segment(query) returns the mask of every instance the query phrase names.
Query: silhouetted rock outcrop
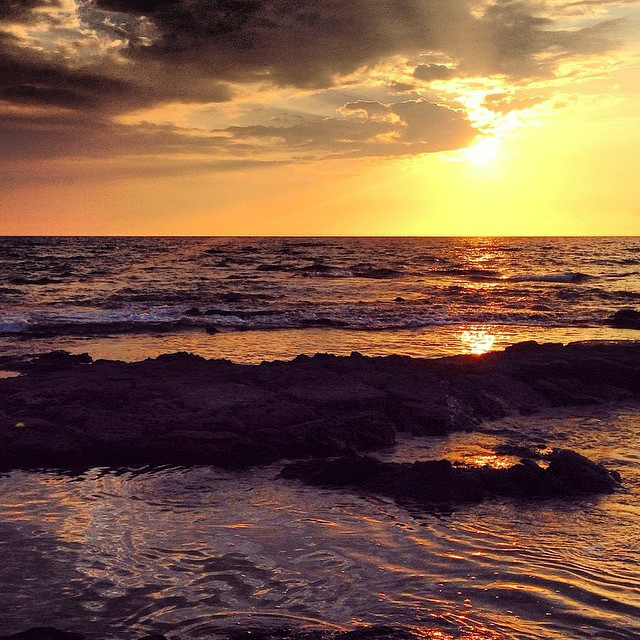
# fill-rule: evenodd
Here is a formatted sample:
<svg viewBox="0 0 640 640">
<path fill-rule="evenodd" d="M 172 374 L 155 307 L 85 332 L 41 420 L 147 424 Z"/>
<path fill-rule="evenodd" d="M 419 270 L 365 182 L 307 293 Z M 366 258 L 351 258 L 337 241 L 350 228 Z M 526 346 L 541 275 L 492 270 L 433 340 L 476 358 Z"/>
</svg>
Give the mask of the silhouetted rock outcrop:
<svg viewBox="0 0 640 640">
<path fill-rule="evenodd" d="M 294 463 L 286 466 L 280 474 L 282 478 L 303 480 L 307 485 L 354 488 L 403 500 L 409 499 L 428 504 L 478 502 L 489 496 L 546 497 L 612 492 L 621 483 L 619 474 L 591 461 L 577 453 L 566 450 L 555 450 L 548 456 L 549 464 L 545 469 L 530 459 L 525 459 L 509 468 L 475 467 L 456 466 L 445 460 L 408 463 L 390 463 L 363 456 L 349 456 L 331 460 L 313 460 Z"/>
<path fill-rule="evenodd" d="M 640 312 L 633 309 L 623 309 L 616 312 L 607 322 L 612 326 L 618 328 L 640 329 Z"/>
<path fill-rule="evenodd" d="M 285 458 L 330 457 L 394 444 L 397 431 L 427 435 L 474 429 L 480 422 L 515 414 L 529 414 L 544 408 L 635 400 L 640 396 L 640 343 L 630 342 L 617 344 L 544 345 L 525 343 L 482 356 L 461 356 L 429 360 L 395 356 L 372 358 L 355 353 L 346 358 L 328 355 L 300 356 L 290 362 L 273 362 L 249 366 L 182 353 L 170 354 L 135 363 L 98 360 L 57 351 L 30 360 L 5 358 L 0 366 L 23 371 L 25 375 L 0 380 L 0 468 L 141 464 L 211 464 L 229 467 L 244 467 Z"/>
</svg>

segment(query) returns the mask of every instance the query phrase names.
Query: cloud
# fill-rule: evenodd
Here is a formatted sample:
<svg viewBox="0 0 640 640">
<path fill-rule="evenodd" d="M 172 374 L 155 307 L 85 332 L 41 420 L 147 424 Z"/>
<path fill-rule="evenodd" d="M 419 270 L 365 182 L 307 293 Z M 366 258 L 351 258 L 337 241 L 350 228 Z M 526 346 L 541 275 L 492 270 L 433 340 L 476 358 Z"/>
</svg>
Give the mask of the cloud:
<svg viewBox="0 0 640 640">
<path fill-rule="evenodd" d="M 368 65 L 372 65 L 400 52 L 416 53 L 426 48 L 442 46 L 442 32 L 449 20 L 458 23 L 471 20 L 465 0 L 451 0 L 445 3 L 434 0 L 405 0 L 401 3 L 391 0 L 349 0 L 183 0 L 152 2 L 137 0 L 97 0 L 97 6 L 103 9 L 146 16 L 157 27 L 158 37 L 148 46 L 141 46 L 133 39 L 127 54 L 134 60 L 165 60 L 191 67 L 212 76 L 241 82 L 267 80 L 276 84 L 315 88 L 331 86 L 340 78 Z"/>
<path fill-rule="evenodd" d="M 0 5 L 0 20 L 5 21 L 21 21 L 26 20 L 28 21 L 37 19 L 33 12 L 34 9 L 51 8 L 57 8 L 61 6 L 60 0 L 4 0 Z"/>
<path fill-rule="evenodd" d="M 428 82 L 436 80 L 444 80 L 453 76 L 453 70 L 446 66 L 438 64 L 424 64 L 416 67 L 413 73 L 413 75 L 416 79 Z"/>
<path fill-rule="evenodd" d="M 485 4 L 482 13 L 467 0 L 375 0 L 213 0 L 96 0 L 96 6 L 107 11 L 145 17 L 154 26 L 156 36 L 149 42 L 130 37 L 126 54 L 131 60 L 147 61 L 154 60 L 190 68 L 196 73 L 234 82 L 268 81 L 277 85 L 316 88 L 330 87 L 346 76 L 396 55 L 412 56 L 425 51 L 440 52 L 461 63 L 466 70 L 487 73 L 503 73 L 516 77 L 547 74 L 550 66 L 540 56 L 551 53 L 557 56 L 606 51 L 615 45 L 611 21 L 581 29 L 559 28 L 542 2 L 498 0 Z M 428 81 L 448 77 L 450 72 L 444 65 L 430 64 L 416 67 L 415 77 Z"/>
<path fill-rule="evenodd" d="M 83 60 L 84 49 L 97 46 L 98 32 L 85 25 L 74 31 L 67 27 L 75 21 L 68 8 L 79 9 L 71 0 L 21 0 L 10 0 L 0 11 L 0 100 L 7 100 L 19 104 L 38 104 L 69 108 L 82 112 L 101 112 L 112 115 L 171 100 L 216 102 L 229 100 L 232 95 L 229 85 L 209 79 L 187 77 L 170 66 L 165 67 L 150 65 L 144 70 L 116 59 L 108 47 L 98 59 L 91 57 Z M 112 22 L 102 20 L 100 27 L 104 33 L 113 33 L 117 26 Z M 135 33 L 136 22 L 130 25 L 130 32 Z M 29 31 L 32 26 L 35 30 L 33 37 Z M 77 59 L 71 54 L 79 52 Z M 43 13 L 45 7 L 49 12 Z"/>
<path fill-rule="evenodd" d="M 343 111 L 364 114 L 366 121 L 393 123 L 394 140 L 401 143 L 418 144 L 423 151 L 443 151 L 467 146 L 477 136 L 477 132 L 463 114 L 446 106 L 433 103 L 422 99 L 385 104 L 372 101 L 359 101 L 348 103 L 343 107 Z"/>
<path fill-rule="evenodd" d="M 473 27 L 476 31 L 473 37 L 458 43 L 455 49 L 455 56 L 462 70 L 482 74 L 504 74 L 514 79 L 551 76 L 557 64 L 564 59 L 586 54 L 601 54 L 618 47 L 617 34 L 620 21 L 608 20 L 580 28 L 561 28 L 533 2 L 513 0 L 497 0 L 487 6 Z"/>
<path fill-rule="evenodd" d="M 563 60 L 599 54 L 618 46 L 621 20 L 601 19 L 567 24 L 568 13 L 593 15 L 594 6 L 604 11 L 607 3 L 581 2 L 555 3 L 501 0 L 483 2 L 467 0 L 332 0 L 3 0 L 0 4 L 0 100 L 4 106 L 0 147 L 4 158 L 17 163 L 32 158 L 99 157 L 139 154 L 173 157 L 208 154 L 223 162 L 253 154 L 262 161 L 292 161 L 299 157 L 322 158 L 433 152 L 466 146 L 478 135 L 466 114 L 453 108 L 455 96 L 445 105 L 444 97 L 416 98 L 432 80 L 464 80 L 470 76 L 502 76 L 515 85 L 529 78 L 548 78 Z M 124 125 L 121 116 L 168 103 L 185 104 L 227 104 L 226 123 L 181 127 L 140 122 Z M 233 117 L 233 108 L 248 99 L 275 103 L 265 114 L 283 107 L 277 100 L 290 101 L 294 91 L 297 102 L 284 122 L 260 121 L 261 108 L 253 107 L 251 123 Z M 484 105 L 505 112 L 519 104 L 517 96 L 505 101 L 487 101 Z M 552 11 L 556 5 L 564 7 L 562 27 Z M 397 93 L 411 91 L 412 100 L 398 101 Z M 397 71 L 375 76 L 386 65 Z M 631 6 L 623 0 L 611 4 Z"/>
</svg>

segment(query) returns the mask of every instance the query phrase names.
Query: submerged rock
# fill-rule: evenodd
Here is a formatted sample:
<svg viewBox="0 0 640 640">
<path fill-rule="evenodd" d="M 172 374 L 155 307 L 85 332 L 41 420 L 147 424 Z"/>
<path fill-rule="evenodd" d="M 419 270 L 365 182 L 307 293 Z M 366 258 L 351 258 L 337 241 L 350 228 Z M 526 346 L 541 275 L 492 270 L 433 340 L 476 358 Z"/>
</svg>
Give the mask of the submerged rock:
<svg viewBox="0 0 640 640">
<path fill-rule="evenodd" d="M 633 309 L 623 309 L 616 312 L 607 322 L 610 325 L 617 328 L 621 328 L 640 329 L 640 312 Z"/>
<path fill-rule="evenodd" d="M 195 317 L 200 316 L 202 315 L 202 311 L 197 307 L 193 307 L 184 311 L 183 315 L 188 316 Z"/>
<path fill-rule="evenodd" d="M 40 354 L 21 356 L 6 356 L 0 357 L 0 366 L 6 369 L 23 372 L 53 372 L 75 368 L 81 365 L 90 364 L 93 359 L 88 353 L 76 354 L 72 354 L 63 350 L 57 350 Z"/>
<path fill-rule="evenodd" d="M 485 466 L 480 468 L 456 466 L 447 460 L 429 461 L 410 463 L 389 463 L 365 456 L 352 456 L 329 460 L 313 460 L 286 465 L 279 476 L 287 479 L 296 479 L 315 486 L 355 488 L 377 494 L 390 496 L 398 500 L 408 499 L 427 504 L 452 504 L 466 502 L 478 502 L 490 496 L 546 497 L 569 496 L 584 494 L 611 493 L 619 486 L 621 480 L 618 473 L 607 469 L 572 451 L 555 449 L 549 456 L 549 464 L 546 469 L 530 459 L 524 459 L 519 463 L 505 469 Z"/>
</svg>

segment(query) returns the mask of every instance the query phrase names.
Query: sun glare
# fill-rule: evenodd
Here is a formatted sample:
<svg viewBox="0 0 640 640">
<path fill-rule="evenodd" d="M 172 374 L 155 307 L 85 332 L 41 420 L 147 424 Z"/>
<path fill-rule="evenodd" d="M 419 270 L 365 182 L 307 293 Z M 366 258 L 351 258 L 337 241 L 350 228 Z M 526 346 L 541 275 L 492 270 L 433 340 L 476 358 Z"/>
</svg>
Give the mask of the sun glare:
<svg viewBox="0 0 640 640">
<path fill-rule="evenodd" d="M 501 139 L 497 137 L 491 138 L 484 138 L 472 146 L 465 150 L 462 154 L 463 158 L 474 164 L 481 165 L 485 165 L 493 162 L 499 157 L 501 144 Z"/>
</svg>

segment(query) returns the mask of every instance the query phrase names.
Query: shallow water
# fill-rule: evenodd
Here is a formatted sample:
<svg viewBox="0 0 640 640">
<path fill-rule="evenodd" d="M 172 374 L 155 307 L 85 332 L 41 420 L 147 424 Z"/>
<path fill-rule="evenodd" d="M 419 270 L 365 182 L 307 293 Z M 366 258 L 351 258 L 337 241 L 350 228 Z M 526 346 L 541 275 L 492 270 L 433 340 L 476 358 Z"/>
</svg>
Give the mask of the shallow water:
<svg viewBox="0 0 640 640">
<path fill-rule="evenodd" d="M 573 448 L 621 472 L 626 488 L 615 495 L 571 500 L 496 500 L 432 514 L 417 507 L 404 508 L 390 500 L 333 490 L 320 490 L 276 478 L 280 465 L 236 473 L 207 468 L 159 470 L 145 473 L 92 470 L 81 476 L 16 471 L 0 477 L 0 603 L 0 633 L 15 632 L 32 625 L 49 624 L 99 637 L 134 637 L 150 629 L 187 638 L 209 637 L 228 627 L 283 625 L 350 628 L 363 623 L 414 624 L 426 638 L 516 639 L 585 638 L 628 640 L 640 637 L 640 412 L 634 407 L 613 413 L 586 411 L 580 416 L 514 418 L 486 424 L 483 432 L 439 438 L 406 440 L 379 455 L 388 459 L 407 460 L 449 457 L 471 463 L 505 463 L 491 452 L 495 443 L 542 443 Z"/>
<path fill-rule="evenodd" d="M 156 357 L 162 354 L 185 351 L 209 358 L 225 358 L 235 362 L 256 364 L 266 360 L 290 360 L 301 354 L 311 355 L 328 352 L 338 355 L 348 355 L 354 351 L 371 356 L 400 355 L 431 358 L 461 354 L 480 354 L 492 350 L 504 349 L 508 345 L 528 340 L 563 343 L 598 340 L 607 341 L 640 339 L 640 331 L 632 329 L 615 329 L 607 327 L 551 327 L 476 325 L 465 325 L 460 327 L 440 326 L 416 329 L 383 330 L 374 332 L 342 329 L 285 329 L 270 331 L 233 331 L 210 335 L 202 331 L 195 330 L 156 334 L 127 334 L 99 336 L 62 336 L 23 340 L 14 340 L 4 346 L 3 354 L 40 353 L 59 348 L 74 353 L 89 353 L 95 359 L 109 359 L 133 362 Z"/>
</svg>

